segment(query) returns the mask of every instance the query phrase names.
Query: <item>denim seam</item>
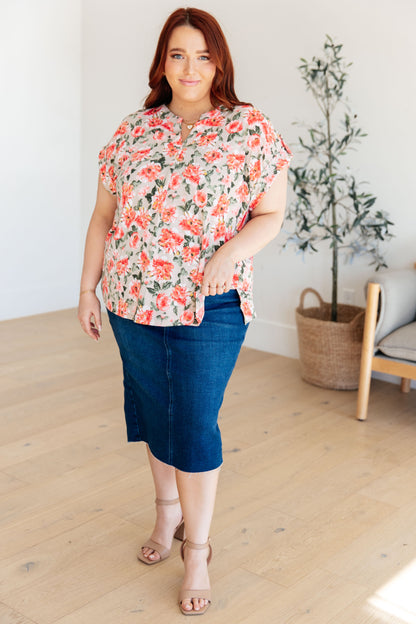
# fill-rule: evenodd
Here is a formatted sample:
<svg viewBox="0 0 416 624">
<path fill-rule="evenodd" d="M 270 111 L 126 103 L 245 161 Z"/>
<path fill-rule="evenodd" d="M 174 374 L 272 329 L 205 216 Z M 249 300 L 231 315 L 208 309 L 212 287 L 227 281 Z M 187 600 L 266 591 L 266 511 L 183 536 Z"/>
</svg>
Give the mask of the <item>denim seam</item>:
<svg viewBox="0 0 416 624">
<path fill-rule="evenodd" d="M 130 375 L 125 373 L 124 373 L 127 378 L 127 391 L 130 397 L 131 404 L 133 413 L 134 413 L 134 425 L 135 433 L 137 437 L 137 441 L 141 441 L 142 439 L 140 432 L 139 423 L 137 413 L 135 396 L 130 384 Z"/>
<path fill-rule="evenodd" d="M 171 364 L 171 351 L 169 347 L 168 338 L 168 328 L 164 328 L 164 342 L 166 350 L 166 374 L 168 381 L 169 396 L 168 417 L 168 463 L 172 464 L 172 447 L 171 443 L 172 433 L 171 429 L 172 427 L 172 420 L 173 396 L 172 387 Z"/>
</svg>

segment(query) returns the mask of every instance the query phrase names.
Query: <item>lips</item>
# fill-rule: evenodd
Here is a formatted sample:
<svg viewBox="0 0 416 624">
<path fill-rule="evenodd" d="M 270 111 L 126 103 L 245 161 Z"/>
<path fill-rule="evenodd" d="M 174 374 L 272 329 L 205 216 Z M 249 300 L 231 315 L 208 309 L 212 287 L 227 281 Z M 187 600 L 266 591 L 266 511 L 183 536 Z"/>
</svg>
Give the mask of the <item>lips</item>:
<svg viewBox="0 0 416 624">
<path fill-rule="evenodd" d="M 182 85 L 187 86 L 196 86 L 198 85 L 200 81 L 196 80 L 193 81 L 180 79 L 179 81 Z"/>
</svg>

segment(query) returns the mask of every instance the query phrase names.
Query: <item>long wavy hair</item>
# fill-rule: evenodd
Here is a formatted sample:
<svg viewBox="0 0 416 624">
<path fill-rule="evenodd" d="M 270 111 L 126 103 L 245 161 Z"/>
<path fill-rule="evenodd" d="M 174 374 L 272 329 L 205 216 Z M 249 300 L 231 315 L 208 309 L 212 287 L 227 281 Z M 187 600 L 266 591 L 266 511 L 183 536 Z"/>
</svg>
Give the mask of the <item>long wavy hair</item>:
<svg viewBox="0 0 416 624">
<path fill-rule="evenodd" d="M 145 101 L 145 108 L 157 107 L 163 104 L 169 104 L 172 98 L 172 90 L 164 75 L 164 71 L 169 41 L 173 31 L 176 27 L 185 25 L 190 26 L 201 31 L 207 44 L 211 59 L 216 66 L 216 72 L 212 83 L 210 97 L 212 105 L 216 107 L 222 105 L 231 110 L 237 105 L 248 104 L 240 101 L 235 94 L 234 85 L 234 69 L 228 45 L 219 23 L 213 16 L 206 12 L 195 8 L 182 8 L 175 11 L 170 15 L 162 29 L 159 38 L 155 54 L 149 73 L 149 84 L 151 91 Z"/>
</svg>

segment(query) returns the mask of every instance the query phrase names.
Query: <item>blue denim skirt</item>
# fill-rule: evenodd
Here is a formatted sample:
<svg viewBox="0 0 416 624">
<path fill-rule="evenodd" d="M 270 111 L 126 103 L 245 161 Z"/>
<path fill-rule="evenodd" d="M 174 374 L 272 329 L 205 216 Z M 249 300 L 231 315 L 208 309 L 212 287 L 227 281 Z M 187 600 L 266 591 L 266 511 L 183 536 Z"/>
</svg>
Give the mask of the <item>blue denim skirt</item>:
<svg viewBox="0 0 416 624">
<path fill-rule="evenodd" d="M 218 421 L 218 415 L 223 399 L 225 389 L 233 370 L 247 330 L 240 307 L 240 300 L 236 289 L 227 293 L 206 297 L 204 318 L 199 326 L 175 326 L 163 327 L 138 324 L 108 311 L 110 321 L 122 358 L 124 382 L 124 406 L 128 442 L 145 441 L 157 459 L 182 471 L 199 472 L 212 470 L 222 465 L 222 444 Z"/>
</svg>

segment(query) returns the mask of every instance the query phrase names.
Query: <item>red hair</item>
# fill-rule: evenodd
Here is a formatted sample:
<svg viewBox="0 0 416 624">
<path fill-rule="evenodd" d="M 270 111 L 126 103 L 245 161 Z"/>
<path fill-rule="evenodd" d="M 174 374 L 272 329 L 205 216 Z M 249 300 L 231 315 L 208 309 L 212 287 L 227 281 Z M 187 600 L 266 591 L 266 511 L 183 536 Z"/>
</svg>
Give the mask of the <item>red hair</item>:
<svg viewBox="0 0 416 624">
<path fill-rule="evenodd" d="M 145 101 L 145 108 L 157 107 L 163 104 L 169 104 L 172 98 L 172 90 L 164 75 L 164 71 L 169 40 L 175 27 L 186 25 L 201 31 L 207 44 L 211 59 L 216 66 L 216 71 L 211 88 L 210 100 L 214 107 L 222 105 L 231 110 L 237 105 L 247 104 L 238 99 L 234 90 L 234 69 L 229 49 L 225 37 L 219 24 L 215 18 L 207 12 L 194 8 L 185 8 L 174 11 L 167 20 L 160 34 L 155 54 L 149 73 L 149 84 L 151 91 Z"/>
</svg>

